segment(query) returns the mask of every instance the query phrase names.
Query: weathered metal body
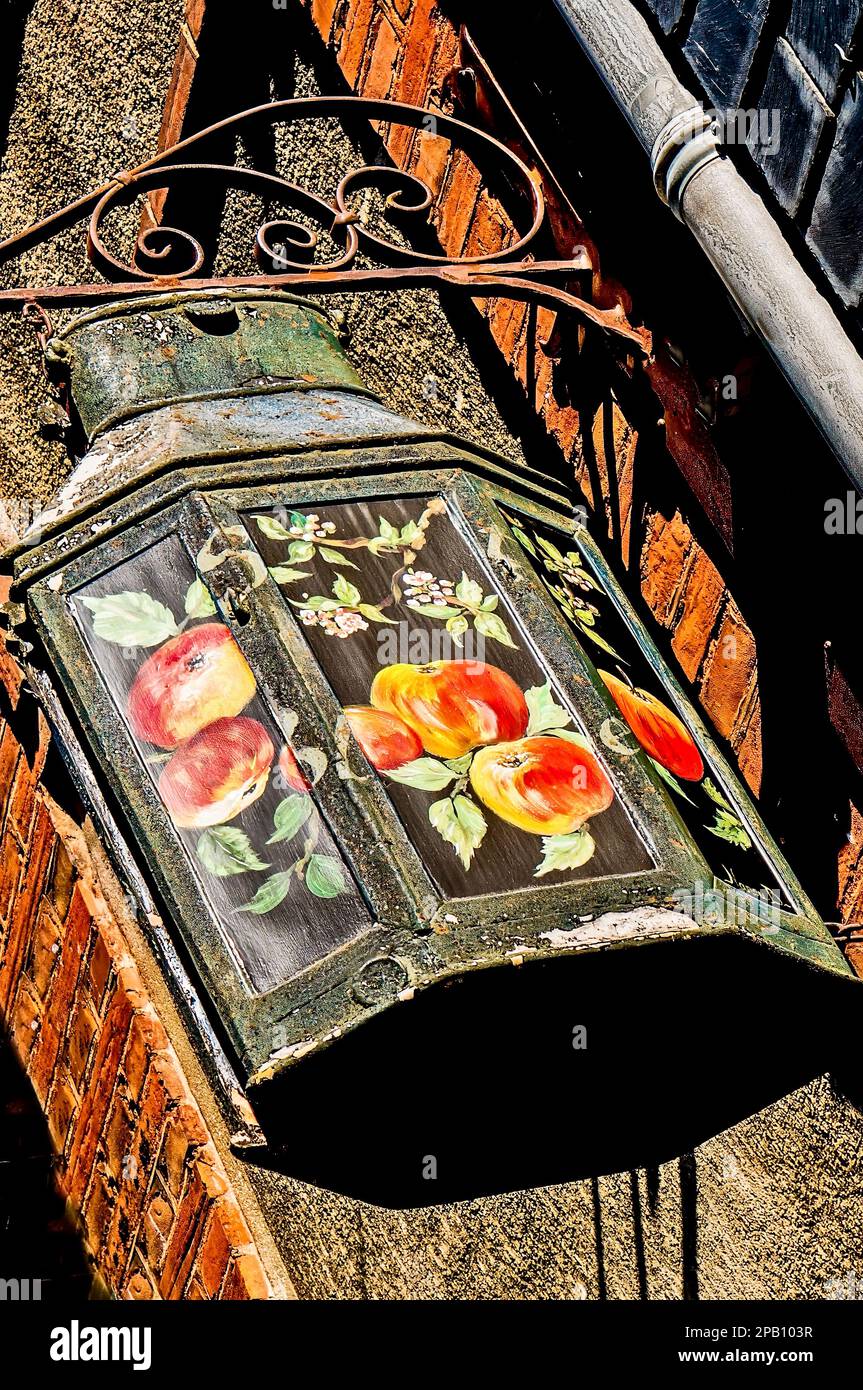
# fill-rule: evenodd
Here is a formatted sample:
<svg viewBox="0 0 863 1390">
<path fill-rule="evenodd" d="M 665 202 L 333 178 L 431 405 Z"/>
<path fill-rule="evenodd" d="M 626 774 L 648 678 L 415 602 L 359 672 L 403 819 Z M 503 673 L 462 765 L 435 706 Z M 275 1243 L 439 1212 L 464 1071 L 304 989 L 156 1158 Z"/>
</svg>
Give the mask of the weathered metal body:
<svg viewBox="0 0 863 1390">
<path fill-rule="evenodd" d="M 204 988 L 206 1009 L 227 1038 L 247 1084 L 259 1084 L 387 1010 L 409 1010 L 417 994 L 442 982 L 641 943 L 731 934 L 840 976 L 849 971 L 742 788 L 667 668 L 595 546 L 552 481 L 393 414 L 363 387 L 344 355 L 337 332 L 315 306 L 274 292 L 173 293 L 83 316 L 47 345 L 48 361 L 66 374 L 91 446 L 60 496 L 15 558 L 16 594 L 27 610 L 23 632 L 38 644 L 31 658 L 52 719 L 82 742 L 93 772 L 82 782 L 104 794 L 130 847 L 131 894 L 150 883 L 164 919 Z M 493 889 L 452 893 L 431 864 L 397 790 L 373 769 L 341 720 L 340 667 L 350 665 L 350 643 L 338 644 L 338 661 L 324 670 L 319 654 L 331 652 L 318 628 L 312 645 L 300 619 L 302 579 L 287 581 L 269 554 L 260 517 L 307 517 L 323 515 L 422 515 L 425 527 L 450 525 L 453 555 L 496 596 L 523 669 L 541 670 L 581 737 L 591 742 L 604 762 L 621 809 L 614 834 L 621 872 L 602 867 L 516 880 L 509 851 L 487 847 Z M 344 898 L 285 899 L 269 918 L 220 898 L 237 880 L 217 877 L 207 886 L 193 839 L 173 826 L 154 782 L 156 754 L 135 742 L 118 688 L 120 657 L 95 637 L 80 595 L 115 593 L 129 572 L 158 584 L 162 601 L 184 565 L 213 617 L 229 629 L 254 673 L 261 721 L 305 759 L 316 822 L 339 861 Z M 633 643 L 633 652 L 693 735 L 721 804 L 751 848 L 763 877 L 738 886 L 733 921 L 722 911 L 724 884 L 685 824 L 654 764 L 608 727 L 616 714 L 578 628 L 569 621 L 528 537 L 541 534 L 578 549 L 580 573 Z M 300 965 L 295 948 L 297 913 L 334 913 L 317 938 L 314 916 Z M 778 908 L 766 920 L 758 884 L 775 883 Z M 408 565 L 423 552 L 391 539 Z M 362 582 L 353 560 L 337 580 Z M 484 659 L 503 662 L 511 653 L 500 644 Z M 268 861 L 282 848 L 266 840 Z"/>
</svg>

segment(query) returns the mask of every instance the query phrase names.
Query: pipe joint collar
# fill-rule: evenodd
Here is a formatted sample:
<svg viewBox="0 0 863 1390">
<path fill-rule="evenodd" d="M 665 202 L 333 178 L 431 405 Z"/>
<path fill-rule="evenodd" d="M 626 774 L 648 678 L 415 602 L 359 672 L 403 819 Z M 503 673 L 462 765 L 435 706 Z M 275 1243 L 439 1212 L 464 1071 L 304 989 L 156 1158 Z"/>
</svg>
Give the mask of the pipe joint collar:
<svg viewBox="0 0 863 1390">
<path fill-rule="evenodd" d="M 717 122 L 708 115 L 700 105 L 695 105 L 672 117 L 660 131 L 652 147 L 651 160 L 654 182 L 658 196 L 683 222 L 682 199 L 688 184 L 703 168 L 721 155 L 720 141 Z"/>
</svg>

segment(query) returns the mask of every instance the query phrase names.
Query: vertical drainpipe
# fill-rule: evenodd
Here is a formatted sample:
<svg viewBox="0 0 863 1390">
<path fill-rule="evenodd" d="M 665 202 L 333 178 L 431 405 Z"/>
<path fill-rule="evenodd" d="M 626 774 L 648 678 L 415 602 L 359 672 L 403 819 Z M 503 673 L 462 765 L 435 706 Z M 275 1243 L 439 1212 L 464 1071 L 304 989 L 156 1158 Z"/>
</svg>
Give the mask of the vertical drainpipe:
<svg viewBox="0 0 863 1390">
<path fill-rule="evenodd" d="M 646 24 L 628 0 L 555 0 L 555 3 L 650 158 L 657 193 L 694 235 L 745 318 L 763 341 L 858 490 L 863 491 L 863 361 L 833 311 L 795 257 L 765 205 L 721 150 L 712 120 L 692 94 L 680 84 Z"/>
</svg>

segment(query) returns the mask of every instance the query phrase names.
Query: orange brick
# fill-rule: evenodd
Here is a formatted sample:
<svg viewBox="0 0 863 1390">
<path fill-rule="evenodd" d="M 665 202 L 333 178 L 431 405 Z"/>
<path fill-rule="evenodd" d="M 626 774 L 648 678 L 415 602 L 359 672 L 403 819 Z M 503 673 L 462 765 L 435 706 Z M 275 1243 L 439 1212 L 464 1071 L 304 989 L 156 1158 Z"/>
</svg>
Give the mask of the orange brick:
<svg viewBox="0 0 863 1390">
<path fill-rule="evenodd" d="M 124 1050 L 132 1015 L 131 1004 L 123 991 L 117 990 L 112 995 L 97 1043 L 88 1086 L 82 1099 L 81 1118 L 69 1160 L 69 1195 L 74 1203 L 79 1203 L 87 1187 L 96 1158 L 99 1138 L 110 1107 L 118 1076 L 120 1060 Z"/>
<path fill-rule="evenodd" d="M 178 1206 L 174 1226 L 166 1248 L 163 1268 L 158 1281 L 159 1292 L 163 1298 L 179 1297 L 195 1263 L 203 1234 L 209 1201 L 196 1175 L 192 1173 L 181 1201 Z"/>
<path fill-rule="evenodd" d="M 863 922 L 863 815 L 852 802 L 849 806 L 850 825 L 847 839 L 838 856 L 838 881 L 839 885 L 838 906 L 840 917 L 843 922 Z"/>
<path fill-rule="evenodd" d="M 858 977 L 863 977 L 863 944 L 859 943 L 852 943 L 847 946 L 845 954 L 848 960 Z"/>
<path fill-rule="evenodd" d="M 465 254 L 472 256 L 484 255 L 489 256 L 496 254 L 507 244 L 510 229 L 498 201 L 490 196 L 484 189 L 477 202 L 466 240 Z"/>
<path fill-rule="evenodd" d="M 3 943 L 3 957 L 0 966 L 0 1009 L 7 1009 L 26 954 L 32 923 L 43 888 L 55 838 L 53 826 L 43 803 L 38 800 L 32 831 L 30 848 L 16 897 L 11 910 L 9 928 Z"/>
<path fill-rule="evenodd" d="M 62 939 L 62 932 L 60 923 L 45 899 L 40 906 L 36 929 L 31 949 L 30 970 L 35 986 L 39 993 L 40 997 L 44 999 L 48 991 L 54 970 L 58 962 Z"/>
<path fill-rule="evenodd" d="M 375 9 L 375 0 L 351 0 L 338 53 L 338 60 L 345 78 L 352 87 L 357 86 L 370 38 L 370 29 Z"/>
<path fill-rule="evenodd" d="M 89 985 L 92 998 L 97 1008 L 101 1013 L 104 1003 L 106 990 L 112 967 L 112 958 L 101 932 L 97 932 L 94 937 L 88 964 Z"/>
<path fill-rule="evenodd" d="M 92 1180 L 85 1201 L 76 1204 L 81 1211 L 87 1242 L 94 1254 L 99 1257 L 109 1230 L 117 1194 L 116 1184 L 112 1178 L 97 1170 L 92 1175 Z"/>
<path fill-rule="evenodd" d="M 160 1188 L 150 1195 L 144 1212 L 139 1241 L 143 1246 L 148 1267 L 157 1274 L 161 1271 L 167 1246 L 175 1218 L 175 1212 L 170 1202 Z"/>
<path fill-rule="evenodd" d="M 325 42 L 329 41 L 334 16 L 340 0 L 312 0 L 311 11 L 312 20 Z"/>
<path fill-rule="evenodd" d="M 0 923 L 7 923 L 10 919 L 21 870 L 22 858 L 21 852 L 12 834 L 4 833 L 0 845 Z M 5 942 L 0 934 L 0 942 L 5 951 Z"/>
<path fill-rule="evenodd" d="M 48 890 L 48 894 L 53 904 L 58 919 L 63 921 L 68 911 L 75 882 L 76 872 L 63 842 L 58 839 L 55 846 Z"/>
<path fill-rule="evenodd" d="M 15 1002 L 11 1029 L 13 1046 L 20 1061 L 25 1062 L 35 1042 L 40 1025 L 42 1009 L 40 997 L 35 985 L 24 975 L 21 979 Z"/>
<path fill-rule="evenodd" d="M 436 224 L 441 245 L 449 256 L 460 256 L 463 252 L 469 227 L 474 217 L 482 184 L 482 176 L 469 157 L 463 151 L 455 150 L 451 157 L 446 185 L 438 206 L 434 211 L 433 219 Z"/>
<path fill-rule="evenodd" d="M 511 299 L 498 299 L 491 308 L 489 319 L 493 337 L 503 355 L 509 362 L 513 360 L 524 334 L 527 320 L 527 308 L 525 304 Z"/>
<path fill-rule="evenodd" d="M 2 725 L 2 737 L 0 737 L 0 822 L 5 816 L 6 808 L 13 784 L 17 765 L 21 750 L 12 728 L 4 721 Z"/>
<path fill-rule="evenodd" d="M 384 98 L 388 96 L 393 82 L 397 56 L 399 52 L 399 40 L 391 24 L 382 17 L 375 33 L 370 61 L 362 83 L 363 95 L 374 98 Z"/>
<path fill-rule="evenodd" d="M 66 1054 L 71 1074 L 76 1084 L 81 1087 L 93 1043 L 99 1024 L 98 1016 L 87 998 L 85 997 L 78 1000 L 67 1036 Z"/>
<path fill-rule="evenodd" d="M 24 757 L 20 757 L 18 762 L 9 802 L 6 813 L 7 823 L 13 827 L 22 845 L 29 846 L 30 834 L 35 807 L 35 785 L 33 776 Z"/>
<path fill-rule="evenodd" d="M 80 1102 L 79 1094 L 67 1069 L 63 1067 L 58 1074 L 49 1097 L 47 1108 L 47 1122 L 52 1141 L 58 1153 L 64 1152 L 71 1127 L 78 1111 Z"/>
<path fill-rule="evenodd" d="M 670 625 L 678 600 L 680 586 L 686 572 L 686 565 L 693 542 L 691 533 L 680 513 L 676 512 L 669 520 L 655 512 L 650 516 L 640 563 L 642 595 L 658 622 L 665 627 Z"/>
<path fill-rule="evenodd" d="M 220 1212 L 216 1207 L 211 1217 L 195 1263 L 195 1273 L 205 1287 L 208 1297 L 215 1299 L 227 1274 L 233 1252 Z"/>
<path fill-rule="evenodd" d="M 226 1300 L 267 1300 L 270 1295 L 269 1285 L 259 1259 L 253 1255 L 248 1254 L 239 1256 L 232 1261 L 221 1296 Z"/>
<path fill-rule="evenodd" d="M 124 1299 L 131 1301 L 145 1301 L 155 1299 L 157 1295 L 152 1284 L 142 1272 L 135 1272 L 128 1280 L 125 1286 L 123 1295 Z"/>
<path fill-rule="evenodd" d="M 757 796 L 760 791 L 763 763 L 761 708 L 759 698 L 756 690 L 745 723 L 735 734 L 733 742 L 736 757 L 741 774 L 753 793 Z"/>
<path fill-rule="evenodd" d="M 139 1011 L 134 1014 L 130 1028 L 126 1051 L 123 1058 L 122 1070 L 132 1096 L 136 1100 L 140 1097 L 155 1051 L 168 1048 L 168 1039 L 163 1026 L 154 1013 L 147 1011 Z"/>
<path fill-rule="evenodd" d="M 684 672 L 690 681 L 695 680 L 719 615 L 726 592 L 724 582 L 718 571 L 703 551 L 699 550 L 684 583 L 680 597 L 679 615 L 676 619 L 671 645 Z"/>
<path fill-rule="evenodd" d="M 754 641 L 735 605 L 729 602 L 718 633 L 705 662 L 705 673 L 700 692 L 700 700 L 722 737 L 730 737 L 740 714 L 756 671 L 756 657 Z"/>
<path fill-rule="evenodd" d="M 411 172 L 421 181 L 427 185 L 435 197 L 439 195 L 446 178 L 450 156 L 450 143 L 442 136 L 424 130 L 419 132 L 412 148 L 412 159 L 408 166 Z"/>
<path fill-rule="evenodd" d="M 429 92 L 430 77 L 437 38 L 436 27 L 431 20 L 435 7 L 434 0 L 415 0 L 410 9 L 408 24 L 402 43 L 402 61 L 393 95 L 408 104 L 425 105 Z"/>
</svg>

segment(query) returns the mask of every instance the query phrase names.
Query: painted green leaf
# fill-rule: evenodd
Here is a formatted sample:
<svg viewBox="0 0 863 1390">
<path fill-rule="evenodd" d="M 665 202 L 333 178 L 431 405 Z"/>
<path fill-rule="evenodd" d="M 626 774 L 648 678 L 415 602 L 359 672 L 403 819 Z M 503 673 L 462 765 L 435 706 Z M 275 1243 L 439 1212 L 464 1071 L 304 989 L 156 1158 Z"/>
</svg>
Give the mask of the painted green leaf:
<svg viewBox="0 0 863 1390">
<path fill-rule="evenodd" d="M 401 530 L 399 540 L 402 545 L 412 545 L 416 540 L 422 536 L 422 532 L 418 524 L 414 521 L 409 521 Z"/>
<path fill-rule="evenodd" d="M 668 784 L 677 795 L 692 805 L 697 804 L 687 794 L 679 782 L 668 769 L 662 766 L 657 760 L 650 758 L 649 760 L 652 764 L 660 777 Z"/>
<path fill-rule="evenodd" d="M 169 609 L 146 593 L 127 591 L 99 598 L 82 598 L 82 603 L 94 614 L 93 629 L 95 634 L 104 640 L 126 647 L 147 647 L 159 645 L 179 632 L 173 615 Z"/>
<path fill-rule="evenodd" d="M 529 714 L 529 721 L 526 736 L 530 737 L 543 732 L 565 728 L 573 722 L 569 713 L 557 703 L 552 692 L 551 684 L 549 680 L 542 686 L 529 688 L 524 692 Z"/>
<path fill-rule="evenodd" d="M 544 552 L 549 557 L 557 563 L 564 564 L 564 558 L 561 551 L 551 542 L 538 534 L 535 538 L 537 543 Z"/>
<path fill-rule="evenodd" d="M 478 606 L 483 600 L 483 591 L 481 587 L 475 580 L 470 579 L 463 570 L 461 578 L 455 589 L 456 597 L 462 602 L 472 606 Z"/>
<path fill-rule="evenodd" d="M 184 606 L 186 615 L 190 618 L 202 618 L 216 614 L 217 609 L 209 590 L 200 579 L 195 579 L 190 585 L 186 594 Z"/>
<path fill-rule="evenodd" d="M 400 536 L 400 532 L 399 528 L 382 517 L 379 517 L 379 534 L 380 538 L 392 543 L 398 543 Z"/>
<path fill-rule="evenodd" d="M 513 525 L 512 529 L 515 537 L 525 550 L 536 558 L 537 555 L 536 547 L 530 538 L 520 527 Z"/>
<path fill-rule="evenodd" d="M 460 647 L 462 644 L 462 639 L 469 626 L 468 619 L 463 616 L 456 616 L 449 619 L 446 624 L 446 630 L 453 638 L 456 645 Z"/>
<path fill-rule="evenodd" d="M 429 819 L 432 825 L 446 842 L 452 845 L 464 868 L 469 869 L 475 852 L 482 842 L 487 830 L 487 824 L 478 806 L 467 796 L 459 794 L 452 798 L 447 797 L 431 805 L 429 809 Z"/>
<path fill-rule="evenodd" d="M 200 836 L 196 844 L 196 854 L 203 866 L 211 873 L 220 878 L 255 870 L 267 869 L 269 865 L 261 860 L 252 846 L 247 833 L 228 825 L 207 828 Z"/>
<path fill-rule="evenodd" d="M 429 618 L 442 619 L 462 616 L 461 610 L 444 604 L 438 605 L 433 605 L 420 605 L 410 608 L 412 612 L 418 613 Z"/>
<path fill-rule="evenodd" d="M 310 542 L 298 540 L 293 540 L 289 547 L 287 559 L 293 564 L 302 564 L 307 562 L 314 557 L 315 549 L 314 545 Z"/>
<path fill-rule="evenodd" d="M 569 729 L 558 728 L 551 731 L 553 736 L 574 744 L 594 754 L 594 747 L 592 742 L 586 735 Z"/>
<path fill-rule="evenodd" d="M 305 874 L 306 887 L 316 896 L 322 898 L 331 898 L 347 891 L 342 865 L 335 857 L 318 854 L 313 854 L 308 863 Z"/>
<path fill-rule="evenodd" d="M 549 873 L 576 869 L 588 862 L 595 852 L 595 842 L 586 829 L 582 828 L 569 835 L 543 837 L 543 857 L 533 877 L 541 877 Z"/>
<path fill-rule="evenodd" d="M 469 768 L 473 760 L 476 750 L 472 749 L 467 753 L 456 759 L 445 759 L 446 766 L 459 776 L 463 775 Z"/>
<path fill-rule="evenodd" d="M 594 630 L 590 628 L 582 628 L 583 634 L 602 650 L 624 664 L 628 664 L 604 638 Z"/>
<path fill-rule="evenodd" d="M 269 567 L 269 572 L 274 581 L 278 584 L 285 584 L 301 579 L 310 577 L 310 572 L 281 566 Z"/>
<path fill-rule="evenodd" d="M 732 813 L 732 808 L 725 796 L 710 778 L 704 778 L 701 784 L 704 791 L 713 803 Z"/>
<path fill-rule="evenodd" d="M 486 612 L 492 612 L 496 610 L 498 606 L 499 600 L 497 595 L 489 595 L 481 602 L 481 609 Z"/>
<path fill-rule="evenodd" d="M 737 817 L 721 809 L 717 809 L 714 823 L 706 827 L 710 833 L 730 843 L 745 849 L 751 848 L 752 843 L 748 833 L 743 825 Z"/>
<path fill-rule="evenodd" d="M 496 613 L 480 612 L 475 615 L 474 626 L 482 635 L 513 649 L 517 649 L 517 644 L 513 642 L 506 626 Z"/>
<path fill-rule="evenodd" d="M 357 607 L 362 600 L 361 592 L 343 576 L 339 575 L 333 585 L 333 593 L 344 606 Z"/>
<path fill-rule="evenodd" d="M 256 915 L 262 915 L 271 911 L 281 903 L 289 892 L 293 875 L 293 869 L 274 874 L 265 880 L 252 899 L 236 911 L 250 912 Z"/>
<path fill-rule="evenodd" d="M 291 839 L 307 821 L 313 810 L 313 803 L 309 796 L 297 793 L 286 796 L 275 809 L 273 818 L 274 834 L 268 839 L 267 844 L 272 844 Z"/>
<path fill-rule="evenodd" d="M 322 559 L 331 565 L 356 569 L 360 568 L 356 564 L 346 557 L 341 551 L 335 550 L 325 546 L 319 546 L 318 552 Z"/>
<path fill-rule="evenodd" d="M 376 606 L 371 604 L 360 603 L 358 606 L 361 615 L 375 622 L 395 625 L 395 620 L 388 618 L 382 610 Z"/>
<path fill-rule="evenodd" d="M 389 771 L 385 775 L 397 782 L 423 791 L 441 791 L 454 779 L 455 774 L 441 762 L 431 757 L 421 757 Z"/>
<path fill-rule="evenodd" d="M 292 540 L 289 530 L 285 528 L 282 523 L 272 516 L 256 515 L 254 519 L 260 531 L 269 539 L 279 541 Z M 304 525 L 304 518 L 294 523 L 296 525 Z"/>
</svg>

